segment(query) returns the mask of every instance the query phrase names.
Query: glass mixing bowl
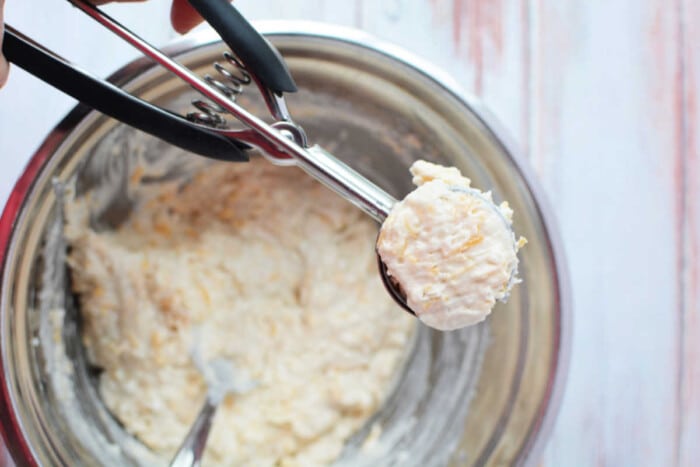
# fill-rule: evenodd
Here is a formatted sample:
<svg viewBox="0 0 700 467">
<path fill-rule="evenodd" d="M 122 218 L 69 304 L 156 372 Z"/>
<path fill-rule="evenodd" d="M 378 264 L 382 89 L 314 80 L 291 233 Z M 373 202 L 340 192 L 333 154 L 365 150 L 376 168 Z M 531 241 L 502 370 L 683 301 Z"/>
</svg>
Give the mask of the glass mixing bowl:
<svg viewBox="0 0 700 467">
<path fill-rule="evenodd" d="M 535 462 L 557 411 L 566 372 L 569 341 L 570 312 L 565 264 L 538 186 L 492 119 L 474 99 L 464 95 L 444 73 L 396 48 L 356 31 L 318 24 L 277 22 L 258 24 L 285 57 L 301 90 L 288 98 L 293 116 L 307 131 L 310 141 L 319 143 L 400 199 L 411 189 L 408 165 L 419 157 L 460 168 L 480 189 L 493 191 L 496 201 L 507 199 L 515 211 L 514 229 L 530 241 L 520 254 L 522 284 L 516 287 L 507 304 L 500 304 L 485 323 L 460 331 L 442 334 L 420 326 L 394 390 L 372 420 L 384 426 L 375 458 L 361 453 L 358 448 L 368 433 L 369 424 L 349 441 L 340 462 L 347 465 L 520 465 Z M 129 212 L 128 196 L 118 189 L 136 157 L 157 158 L 167 149 L 164 144 L 79 105 L 47 138 L 16 185 L 0 220 L 0 253 L 3 267 L 0 294 L 0 415 L 3 433 L 19 465 L 131 465 L 150 455 L 143 445 L 128 436 L 101 404 L 95 388 L 95 375 L 86 362 L 79 336 L 80 319 L 69 292 L 56 186 L 73 179 L 82 191 L 113 189 L 111 212 Z M 166 72 L 141 59 L 119 70 L 111 79 L 134 94 L 165 107 L 182 110 L 193 96 L 187 86 Z M 208 73 L 225 48 L 213 34 L 207 32 L 172 44 L 166 51 L 199 74 Z M 180 153 L 158 177 L 185 177 L 204 160 Z"/>
</svg>

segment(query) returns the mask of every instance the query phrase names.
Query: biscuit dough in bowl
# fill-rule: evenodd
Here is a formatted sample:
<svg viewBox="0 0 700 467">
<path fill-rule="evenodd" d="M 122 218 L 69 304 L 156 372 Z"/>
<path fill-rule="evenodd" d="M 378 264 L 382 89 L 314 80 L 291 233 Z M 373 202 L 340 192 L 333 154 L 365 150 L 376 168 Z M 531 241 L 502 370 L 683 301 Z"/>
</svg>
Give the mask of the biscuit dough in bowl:
<svg viewBox="0 0 700 467">
<path fill-rule="evenodd" d="M 361 212 L 296 169 L 276 167 L 256 158 L 248 164 L 210 164 L 185 184 L 164 184 L 136 207 L 128 219 L 115 230 L 99 231 L 89 228 L 89 196 L 67 200 L 65 233 L 71 247 L 69 258 L 73 287 L 79 298 L 83 323 L 83 340 L 91 363 L 102 369 L 98 387 L 105 405 L 127 429 L 166 462 L 184 437 L 205 395 L 206 386 L 191 357 L 195 347 L 204 359 L 228 358 L 255 382 L 255 387 L 244 394 L 228 395 L 216 417 L 205 456 L 205 465 L 303 466 L 328 465 L 340 455 L 346 440 L 365 424 L 390 392 L 415 327 L 415 320 L 398 309 L 385 292 L 376 271 L 376 256 L 372 247 L 378 227 Z M 141 176 L 137 168 L 132 175 L 132 182 Z"/>
</svg>

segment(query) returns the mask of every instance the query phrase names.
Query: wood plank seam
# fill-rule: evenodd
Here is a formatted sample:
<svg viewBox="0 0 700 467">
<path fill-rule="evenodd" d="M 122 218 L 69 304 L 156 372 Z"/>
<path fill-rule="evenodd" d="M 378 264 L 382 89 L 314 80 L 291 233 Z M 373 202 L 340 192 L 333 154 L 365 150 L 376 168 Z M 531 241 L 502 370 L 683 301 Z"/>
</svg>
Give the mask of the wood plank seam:
<svg viewBox="0 0 700 467">
<path fill-rule="evenodd" d="M 675 110 L 677 122 L 676 133 L 677 140 L 675 157 L 676 227 L 676 262 L 678 282 L 677 287 L 678 337 L 677 352 L 678 356 L 677 395 L 675 406 L 676 426 L 676 433 L 674 437 L 674 464 L 679 466 L 682 458 L 682 437 L 685 423 L 683 411 L 683 391 L 685 384 L 685 371 L 687 363 L 685 356 L 686 341 L 685 324 L 687 315 L 685 295 L 686 285 L 685 271 L 687 267 L 685 253 L 686 237 L 685 233 L 686 221 L 685 217 L 687 201 L 686 196 L 687 177 L 686 170 L 686 150 L 685 143 L 687 136 L 687 121 L 685 113 L 685 85 L 684 34 L 685 30 L 684 21 L 684 8 L 682 0 L 676 0 L 673 7 L 676 12 L 676 36 L 675 41 L 676 49 L 676 69 Z"/>
<path fill-rule="evenodd" d="M 522 97 L 523 107 L 521 111 L 521 117 L 522 121 L 521 125 L 520 146 L 526 159 L 530 159 L 531 155 L 530 141 L 531 123 L 530 124 L 532 105 L 531 99 L 532 93 L 532 82 L 531 75 L 532 69 L 531 65 L 532 53 L 532 29 L 531 25 L 532 21 L 531 0 L 521 0 L 521 15 L 524 21 L 522 36 L 522 60 L 523 64 L 522 81 Z"/>
<path fill-rule="evenodd" d="M 696 44 L 697 31 L 692 30 L 693 20 L 697 21 L 700 8 L 686 0 L 681 0 L 679 6 L 679 29 L 680 33 L 679 46 L 679 60 L 682 72 L 680 101 L 682 106 L 680 140 L 682 159 L 680 169 L 682 173 L 679 210 L 681 243 L 677 254 L 681 265 L 679 285 L 681 292 L 679 299 L 682 314 L 681 319 L 681 329 L 682 351 L 680 355 L 681 369 L 678 400 L 680 415 L 678 449 L 678 465 L 697 465 L 700 461 L 700 453 L 697 443 L 700 396 L 697 392 L 700 378 L 699 346 L 697 341 L 700 330 L 698 302 L 698 261 L 697 254 L 698 232 L 696 223 L 698 178 L 697 167 L 697 109 L 695 77 L 695 61 L 699 58 L 692 48 Z"/>
</svg>

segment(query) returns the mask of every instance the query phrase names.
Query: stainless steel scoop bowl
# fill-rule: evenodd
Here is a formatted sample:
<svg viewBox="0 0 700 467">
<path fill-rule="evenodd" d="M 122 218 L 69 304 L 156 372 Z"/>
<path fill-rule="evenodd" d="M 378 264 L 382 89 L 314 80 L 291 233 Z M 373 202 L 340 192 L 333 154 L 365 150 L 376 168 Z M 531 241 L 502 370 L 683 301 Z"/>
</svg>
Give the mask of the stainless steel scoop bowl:
<svg viewBox="0 0 700 467">
<path fill-rule="evenodd" d="M 290 108 L 311 137 L 399 200 L 412 189 L 406 169 L 414 159 L 422 158 L 457 167 L 481 189 L 493 191 L 496 202 L 507 198 L 516 212 L 514 230 L 530 240 L 521 253 L 520 273 L 523 279 L 506 304 L 499 304 L 485 324 L 445 334 L 420 327 L 391 395 L 371 420 L 384 427 L 378 443 L 386 449 L 365 455 L 359 447 L 369 432 L 369 423 L 348 441 L 340 465 L 516 465 L 536 462 L 558 408 L 568 361 L 570 314 L 566 270 L 555 232 L 534 179 L 488 114 L 438 70 L 408 54 L 361 33 L 318 24 L 282 22 L 258 25 L 285 56 L 301 92 L 288 98 Z M 86 362 L 79 336 L 80 318 L 67 291 L 68 282 L 60 236 L 61 221 L 52 180 L 66 181 L 76 176 L 80 191 L 117 190 L 111 199 L 119 201 L 106 212 L 129 212 L 131 199 L 110 179 L 123 177 L 136 157 L 159 157 L 165 144 L 153 139 L 134 138 L 135 131 L 79 106 L 48 136 L 17 183 L 0 222 L 0 252 L 3 267 L 0 289 L 0 426 L 19 464 L 60 465 L 121 465 L 150 464 L 152 454 L 137 440 L 129 437 L 101 403 L 96 388 L 96 375 Z M 111 78 L 137 96 L 173 108 L 189 105 L 190 91 L 171 75 L 143 60 L 125 66 Z M 224 46 L 207 33 L 182 40 L 166 50 L 188 67 L 203 74 L 220 55 Z M 182 153 L 160 177 L 165 179 L 184 176 L 202 161 Z"/>
</svg>

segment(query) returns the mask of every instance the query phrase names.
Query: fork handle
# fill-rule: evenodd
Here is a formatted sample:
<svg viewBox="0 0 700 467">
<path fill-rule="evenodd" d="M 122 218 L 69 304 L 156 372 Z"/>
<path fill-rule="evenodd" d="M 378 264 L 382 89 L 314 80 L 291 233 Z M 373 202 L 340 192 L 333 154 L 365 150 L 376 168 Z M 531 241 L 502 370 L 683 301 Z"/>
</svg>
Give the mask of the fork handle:
<svg viewBox="0 0 700 467">
<path fill-rule="evenodd" d="M 202 455 L 204 451 L 211 426 L 219 404 L 213 403 L 208 395 L 207 395 L 204 403 L 191 428 L 170 464 L 170 467 L 197 467 L 201 464 Z"/>
</svg>

